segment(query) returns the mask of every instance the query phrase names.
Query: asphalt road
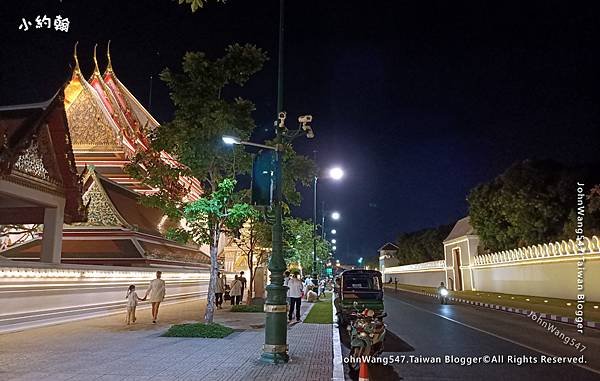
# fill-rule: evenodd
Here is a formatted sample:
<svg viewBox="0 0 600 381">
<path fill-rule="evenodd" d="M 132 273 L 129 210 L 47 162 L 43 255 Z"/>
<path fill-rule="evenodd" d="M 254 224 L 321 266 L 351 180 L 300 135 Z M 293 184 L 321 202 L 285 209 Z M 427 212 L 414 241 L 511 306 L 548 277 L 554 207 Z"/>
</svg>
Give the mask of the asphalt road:
<svg viewBox="0 0 600 381">
<path fill-rule="evenodd" d="M 600 380 L 600 330 L 587 328 L 583 337 L 573 326 L 550 321 L 564 334 L 580 342 L 587 347 L 583 352 L 563 343 L 560 339 L 530 318 L 520 315 L 461 304 L 441 305 L 434 298 L 412 293 L 386 290 L 385 307 L 388 316 L 385 320 L 388 330 L 383 357 L 399 361 L 389 365 L 378 364 L 369 366 L 371 380 L 521 380 L 568 381 Z M 584 355 L 585 364 L 578 366 L 570 364 L 542 364 L 543 357 L 562 356 L 572 357 Z M 446 356 L 454 356 L 455 361 L 466 361 L 470 358 L 482 358 L 487 355 L 498 363 L 464 365 L 448 363 Z M 357 375 L 346 368 L 346 379 L 357 379 Z M 442 360 L 439 364 L 426 363 L 422 362 L 430 358 Z M 342 343 L 347 346 L 347 333 L 341 332 Z M 347 356 L 347 347 L 341 351 Z M 522 365 L 515 364 L 520 360 Z"/>
</svg>

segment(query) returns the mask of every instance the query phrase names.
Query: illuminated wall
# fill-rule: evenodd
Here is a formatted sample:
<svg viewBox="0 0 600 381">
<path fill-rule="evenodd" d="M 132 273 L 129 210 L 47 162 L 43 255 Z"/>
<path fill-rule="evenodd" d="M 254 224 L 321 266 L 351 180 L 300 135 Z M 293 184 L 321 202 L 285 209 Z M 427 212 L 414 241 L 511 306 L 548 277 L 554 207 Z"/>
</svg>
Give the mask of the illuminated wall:
<svg viewBox="0 0 600 381">
<path fill-rule="evenodd" d="M 160 268 L 137 268 L 73 265 L 47 266 L 37 263 L 28 263 L 7 261 L 0 264 L 0 332 L 12 331 L 31 327 L 106 315 L 113 313 L 122 313 L 125 308 L 125 296 L 129 284 L 135 284 L 138 292 L 142 297 L 150 281 L 155 278 L 155 272 L 160 269 L 167 286 L 165 303 L 173 303 L 206 296 L 209 277 L 208 270 Z"/>
</svg>

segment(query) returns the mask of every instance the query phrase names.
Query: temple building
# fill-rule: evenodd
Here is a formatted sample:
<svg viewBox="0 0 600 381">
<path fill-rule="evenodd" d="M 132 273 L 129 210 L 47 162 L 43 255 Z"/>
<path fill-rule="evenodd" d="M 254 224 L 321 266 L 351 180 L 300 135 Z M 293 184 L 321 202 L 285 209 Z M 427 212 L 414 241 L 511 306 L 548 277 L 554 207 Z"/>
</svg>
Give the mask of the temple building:
<svg viewBox="0 0 600 381">
<path fill-rule="evenodd" d="M 6 258 L 21 260 L 37 260 L 68 263 L 134 266 L 180 266 L 203 267 L 211 262 L 206 250 L 195 245 L 185 245 L 166 239 L 164 235 L 169 227 L 180 222 L 167 219 L 159 209 L 146 207 L 139 203 L 140 195 L 155 192 L 127 174 L 124 169 L 134 154 L 149 149 L 148 133 L 160 125 L 115 75 L 108 51 L 108 64 L 104 74 L 100 73 L 94 48 L 94 71 L 87 81 L 81 72 L 75 47 L 75 66 L 70 80 L 61 92 L 44 106 L 27 105 L 5 107 L 3 125 L 15 124 L 9 118 L 20 110 L 22 114 L 31 109 L 31 113 L 42 112 L 50 107 L 57 108 L 56 113 L 65 119 L 61 138 L 68 141 L 68 149 L 55 145 L 45 150 L 60 149 L 68 151 L 72 159 L 71 170 L 77 179 L 80 193 L 73 193 L 70 188 L 65 188 L 66 196 L 64 229 L 54 229 L 62 232 L 62 255 L 50 258 L 44 255 L 44 237 L 47 229 L 44 223 L 44 234 L 33 235 L 31 239 L 0 252 Z M 189 190 L 185 201 L 193 201 L 202 195 L 200 182 L 194 178 L 183 178 L 179 180 Z M 85 207 L 86 217 L 67 214 L 73 200 L 80 200 Z M 38 218 L 24 219 L 22 223 L 40 224 L 51 221 L 37 211 Z M 161 159 L 170 165 L 181 166 L 169 153 L 160 152 Z M 2 149 L 3 165 L 7 167 L 3 174 L 10 174 L 7 168 L 21 169 L 18 165 L 9 167 L 4 159 L 8 152 Z M 0 191 L 0 202 L 7 198 L 4 185 Z M 63 224 L 61 219 L 53 219 L 54 224 Z M 40 123 L 46 128 L 53 125 Z"/>
</svg>

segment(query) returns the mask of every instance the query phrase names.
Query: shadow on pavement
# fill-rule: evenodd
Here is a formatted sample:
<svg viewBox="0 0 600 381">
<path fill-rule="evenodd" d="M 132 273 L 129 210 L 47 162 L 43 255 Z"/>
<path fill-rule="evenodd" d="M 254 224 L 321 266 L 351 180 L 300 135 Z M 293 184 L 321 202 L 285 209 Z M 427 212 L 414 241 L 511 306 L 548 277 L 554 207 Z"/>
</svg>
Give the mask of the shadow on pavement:
<svg viewBox="0 0 600 381">
<path fill-rule="evenodd" d="M 371 364 L 368 366 L 369 374 L 369 379 L 373 381 L 390 381 L 403 380 L 391 364 L 386 365 L 382 364 Z M 414 348 L 390 331 L 388 330 L 386 333 L 384 344 L 384 353 L 379 357 L 385 357 L 393 353 L 414 351 Z M 350 351 L 350 339 L 348 330 L 339 328 L 340 339 L 342 346 L 342 358 L 348 358 Z M 344 364 L 344 370 L 346 378 L 347 379 L 355 381 L 359 378 L 358 372 L 351 369 L 348 364 Z"/>
</svg>

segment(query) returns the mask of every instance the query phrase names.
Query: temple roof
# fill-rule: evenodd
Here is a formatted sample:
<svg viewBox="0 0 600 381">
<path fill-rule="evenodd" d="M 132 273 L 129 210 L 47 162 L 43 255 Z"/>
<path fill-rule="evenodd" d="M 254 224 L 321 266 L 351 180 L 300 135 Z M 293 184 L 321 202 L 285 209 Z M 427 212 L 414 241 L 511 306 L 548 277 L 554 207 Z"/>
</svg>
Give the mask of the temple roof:
<svg viewBox="0 0 600 381">
<path fill-rule="evenodd" d="M 94 70 L 88 81 L 85 80 L 80 70 L 75 46 L 74 60 L 75 65 L 70 82 L 65 89 L 65 106 L 69 122 L 77 164 L 81 169 L 89 164 L 105 167 L 112 180 L 125 184 L 129 187 L 143 193 L 153 193 L 153 189 L 141 187 L 138 181 L 131 178 L 122 170 L 126 163 L 136 152 L 149 150 L 148 133 L 160 125 L 124 85 L 117 77 L 113 69 L 109 49 L 107 53 L 108 65 L 103 75 L 100 74 L 96 56 L 96 48 L 94 48 Z M 187 199 L 194 200 L 200 197 L 202 190 L 200 182 L 194 178 L 181 178 L 182 182 L 190 191 Z M 162 160 L 170 165 L 182 166 L 179 162 L 166 152 L 161 152 Z"/>
<path fill-rule="evenodd" d="M 11 179 L 25 185 L 51 193 L 57 192 L 65 197 L 65 207 L 64 220 L 68 223 L 85 220 L 85 209 L 82 199 L 80 178 L 77 173 L 64 106 L 62 87 L 51 99 L 40 103 L 0 107 L 0 177 Z"/>
<path fill-rule="evenodd" d="M 444 242 L 468 235 L 472 235 L 477 234 L 475 230 L 470 223 L 470 217 L 468 216 L 457 221 L 453 228 L 449 234 L 444 241 Z"/>
</svg>

